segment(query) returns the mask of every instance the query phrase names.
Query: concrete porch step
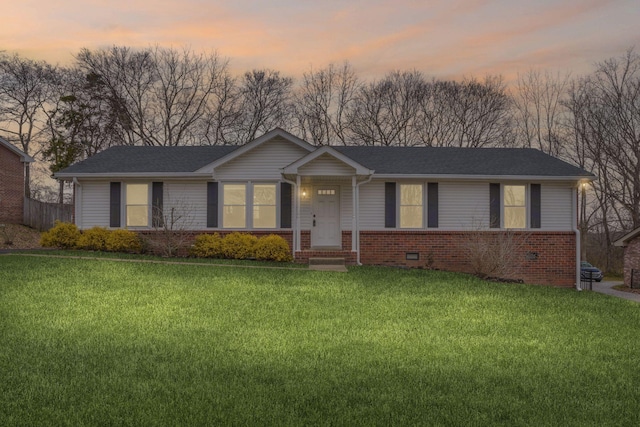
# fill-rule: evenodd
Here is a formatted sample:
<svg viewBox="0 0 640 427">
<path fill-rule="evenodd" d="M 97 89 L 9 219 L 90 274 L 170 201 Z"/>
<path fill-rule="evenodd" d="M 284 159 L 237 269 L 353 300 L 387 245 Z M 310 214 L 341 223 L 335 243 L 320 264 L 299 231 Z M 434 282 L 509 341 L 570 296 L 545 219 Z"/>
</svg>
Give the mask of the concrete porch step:
<svg viewBox="0 0 640 427">
<path fill-rule="evenodd" d="M 309 269 L 313 270 L 322 271 L 329 271 L 346 272 L 348 271 L 345 265 L 345 258 L 335 257 L 313 257 L 309 259 Z"/>
<path fill-rule="evenodd" d="M 309 258 L 309 265 L 345 265 L 345 258 L 339 257 L 313 257 Z"/>
</svg>

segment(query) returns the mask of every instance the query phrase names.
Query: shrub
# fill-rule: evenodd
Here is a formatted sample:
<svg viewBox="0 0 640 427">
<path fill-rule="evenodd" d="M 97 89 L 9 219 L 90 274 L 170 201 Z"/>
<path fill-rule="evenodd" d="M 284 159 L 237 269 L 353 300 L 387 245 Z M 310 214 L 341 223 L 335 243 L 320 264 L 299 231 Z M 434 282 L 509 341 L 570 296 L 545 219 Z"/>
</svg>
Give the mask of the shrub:
<svg viewBox="0 0 640 427">
<path fill-rule="evenodd" d="M 106 241 L 106 250 L 113 252 L 141 253 L 142 248 L 142 243 L 137 233 L 124 229 L 118 229 L 110 232 Z"/>
<path fill-rule="evenodd" d="M 221 251 L 223 257 L 231 259 L 246 259 L 254 256 L 254 247 L 258 239 L 252 235 L 244 233 L 233 232 L 224 237 L 221 242 Z"/>
<path fill-rule="evenodd" d="M 110 231 L 102 227 L 96 227 L 83 231 L 77 242 L 77 247 L 83 249 L 102 251 L 106 251 L 106 242 L 110 234 Z"/>
<path fill-rule="evenodd" d="M 194 245 L 191 249 L 190 253 L 192 256 L 206 258 L 218 258 L 222 256 L 222 246 L 221 248 L 222 239 L 218 233 L 212 234 L 203 234 L 196 236 Z"/>
<path fill-rule="evenodd" d="M 266 260 L 282 262 L 287 262 L 292 261 L 292 258 L 289 245 L 285 239 L 278 235 L 272 235 L 265 236 L 259 239 L 255 245 L 254 250 L 256 259 L 261 260 Z"/>
<path fill-rule="evenodd" d="M 76 248 L 80 236 L 80 232 L 75 224 L 56 221 L 54 227 L 47 231 L 41 234 L 40 244 L 45 247 L 53 247 L 65 249 Z"/>
</svg>

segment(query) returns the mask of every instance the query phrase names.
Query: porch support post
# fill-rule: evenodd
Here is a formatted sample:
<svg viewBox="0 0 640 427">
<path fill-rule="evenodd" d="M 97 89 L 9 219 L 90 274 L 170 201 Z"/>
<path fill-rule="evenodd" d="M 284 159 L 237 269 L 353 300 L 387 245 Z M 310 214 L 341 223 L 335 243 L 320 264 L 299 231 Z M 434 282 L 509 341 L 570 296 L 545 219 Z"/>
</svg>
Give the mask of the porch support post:
<svg viewBox="0 0 640 427">
<path fill-rule="evenodd" d="M 301 223 L 300 217 L 301 215 L 301 179 L 300 175 L 296 175 L 296 179 L 295 198 L 294 196 L 296 214 L 295 217 L 295 227 L 294 234 L 295 232 L 294 241 L 294 251 L 301 251 L 301 229 L 300 231 Z"/>
<path fill-rule="evenodd" d="M 357 179 L 355 175 L 352 178 L 352 239 L 351 246 L 353 251 L 358 251 L 357 238 L 359 232 L 358 228 L 357 213 L 357 206 L 358 202 L 357 193 Z"/>
</svg>

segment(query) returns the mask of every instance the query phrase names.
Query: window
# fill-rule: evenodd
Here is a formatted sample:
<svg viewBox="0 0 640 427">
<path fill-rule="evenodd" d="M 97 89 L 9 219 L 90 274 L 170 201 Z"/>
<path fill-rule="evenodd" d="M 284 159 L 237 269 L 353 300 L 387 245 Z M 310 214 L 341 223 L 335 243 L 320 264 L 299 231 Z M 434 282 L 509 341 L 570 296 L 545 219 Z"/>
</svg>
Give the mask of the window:
<svg viewBox="0 0 640 427">
<path fill-rule="evenodd" d="M 423 185 L 410 185 L 400 184 L 400 228 L 422 228 L 423 224 Z"/>
<path fill-rule="evenodd" d="M 504 185 L 504 228 L 526 228 L 526 190 L 524 185 Z"/>
<path fill-rule="evenodd" d="M 223 184 L 223 228 L 246 228 L 246 184 Z"/>
<path fill-rule="evenodd" d="M 130 227 L 145 227 L 149 225 L 149 184 L 126 184 L 126 225 Z"/>
<path fill-rule="evenodd" d="M 255 184 L 253 187 L 253 228 L 276 228 L 276 184 Z"/>
</svg>

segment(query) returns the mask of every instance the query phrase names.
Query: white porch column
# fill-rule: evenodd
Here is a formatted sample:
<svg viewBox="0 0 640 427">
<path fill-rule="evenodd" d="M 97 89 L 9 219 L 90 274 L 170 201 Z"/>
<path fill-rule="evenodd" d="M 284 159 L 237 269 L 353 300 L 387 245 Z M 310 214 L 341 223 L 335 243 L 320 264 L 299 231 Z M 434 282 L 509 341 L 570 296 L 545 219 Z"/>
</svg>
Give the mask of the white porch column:
<svg viewBox="0 0 640 427">
<path fill-rule="evenodd" d="M 296 214 L 294 244 L 294 251 L 301 251 L 301 223 L 300 219 L 301 215 L 301 179 L 300 175 L 296 175 L 296 183 L 295 194 L 294 198 L 295 204 Z"/>
<path fill-rule="evenodd" d="M 352 178 L 352 237 L 352 241 L 351 245 L 352 247 L 352 251 L 358 251 L 357 242 L 358 231 L 357 216 L 357 206 L 358 202 L 357 193 L 357 179 L 355 175 Z"/>
</svg>

